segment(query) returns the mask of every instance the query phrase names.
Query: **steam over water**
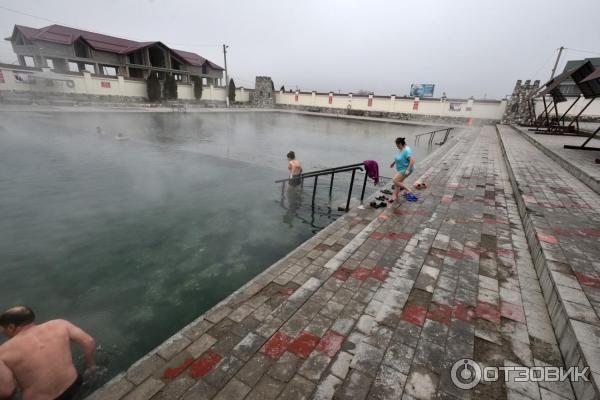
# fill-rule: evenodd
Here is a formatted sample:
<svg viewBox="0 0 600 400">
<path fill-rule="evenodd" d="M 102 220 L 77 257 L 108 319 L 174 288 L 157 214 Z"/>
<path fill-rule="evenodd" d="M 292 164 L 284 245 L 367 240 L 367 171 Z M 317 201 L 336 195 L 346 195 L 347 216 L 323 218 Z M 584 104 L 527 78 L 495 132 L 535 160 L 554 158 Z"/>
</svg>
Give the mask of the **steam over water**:
<svg viewBox="0 0 600 400">
<path fill-rule="evenodd" d="M 93 335 L 100 346 L 99 361 L 103 371 L 91 388 L 100 385 L 276 261 L 341 214 L 335 210 L 344 200 L 349 178 L 337 178 L 332 211 L 328 207 L 327 190 L 320 190 L 314 214 L 309 206 L 312 182 L 305 191 L 281 202 L 281 187 L 272 181 L 287 177 L 286 152 L 293 149 L 307 170 L 377 159 L 383 175 L 392 175 L 389 166 L 395 152 L 393 138 L 406 135 L 410 144 L 413 132 L 425 132 L 429 128 L 304 117 L 272 113 L 196 114 L 110 113 L 0 113 L 0 308 L 4 309 L 16 304 L 27 304 L 35 310 L 40 321 L 57 318 L 69 319 Z M 360 195 L 362 176 L 358 176 L 355 197 Z M 425 156 L 425 149 L 416 148 L 417 158 Z M 120 132 L 127 140 L 115 139 Z"/>
</svg>

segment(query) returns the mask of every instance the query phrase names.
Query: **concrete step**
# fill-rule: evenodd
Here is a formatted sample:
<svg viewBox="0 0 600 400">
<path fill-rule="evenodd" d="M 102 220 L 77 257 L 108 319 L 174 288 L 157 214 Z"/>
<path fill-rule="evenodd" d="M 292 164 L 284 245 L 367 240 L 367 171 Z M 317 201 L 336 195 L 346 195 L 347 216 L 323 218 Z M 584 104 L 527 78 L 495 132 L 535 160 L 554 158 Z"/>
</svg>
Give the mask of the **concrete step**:
<svg viewBox="0 0 600 400">
<path fill-rule="evenodd" d="M 571 382 L 578 399 L 600 399 L 600 296 L 600 248 L 597 241 L 600 236 L 600 196 L 575 178 L 533 144 L 509 126 L 498 125 L 497 130 L 520 216 L 524 226 L 527 240 L 561 352 L 567 367 L 576 366 L 590 367 L 589 382 Z"/>
<path fill-rule="evenodd" d="M 582 150 L 564 149 L 563 144 L 576 145 L 581 145 L 588 137 L 557 135 L 546 135 L 538 134 L 528 131 L 526 127 L 512 126 L 515 131 L 554 161 L 575 177 L 592 189 L 598 194 L 600 194 L 600 169 L 594 160 L 598 157 L 598 152 Z M 587 146 L 600 147 L 600 135 L 596 139 L 592 140 Z"/>
</svg>

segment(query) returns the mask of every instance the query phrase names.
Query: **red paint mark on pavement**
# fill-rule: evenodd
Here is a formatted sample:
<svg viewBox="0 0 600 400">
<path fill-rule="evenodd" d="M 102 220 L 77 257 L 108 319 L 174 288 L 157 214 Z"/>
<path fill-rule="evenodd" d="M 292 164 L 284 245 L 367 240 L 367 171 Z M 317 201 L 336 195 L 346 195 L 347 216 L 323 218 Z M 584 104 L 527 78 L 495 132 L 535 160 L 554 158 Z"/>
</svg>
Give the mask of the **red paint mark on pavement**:
<svg viewBox="0 0 600 400">
<path fill-rule="evenodd" d="M 374 267 L 370 274 L 373 278 L 383 282 L 387 276 L 388 272 L 387 270 L 381 267 L 375 266 L 377 267 Z"/>
<path fill-rule="evenodd" d="M 484 302 L 480 302 L 477 306 L 475 311 L 478 318 L 485 319 L 496 324 L 500 325 L 500 313 L 496 305 Z"/>
<path fill-rule="evenodd" d="M 333 331 L 329 330 L 325 334 L 318 344 L 316 350 L 321 352 L 325 354 L 331 358 L 335 356 L 340 349 L 345 337 Z"/>
<path fill-rule="evenodd" d="M 424 308 L 413 304 L 407 304 L 402 312 L 401 319 L 414 324 L 422 327 L 424 323 L 428 311 Z"/>
<path fill-rule="evenodd" d="M 285 296 L 289 296 L 294 293 L 296 289 L 289 287 L 284 287 L 279 289 L 279 293 Z"/>
<path fill-rule="evenodd" d="M 537 204 L 537 200 L 533 197 L 528 195 L 522 195 L 522 197 L 525 203 L 528 203 Z"/>
<path fill-rule="evenodd" d="M 287 349 L 289 351 L 301 358 L 307 358 L 320 341 L 319 337 L 312 334 L 304 331 L 292 342 L 290 344 Z"/>
<path fill-rule="evenodd" d="M 555 236 L 539 233 L 538 232 L 537 236 L 539 240 L 547 243 L 554 244 L 558 244 L 558 241 L 556 237 Z"/>
<path fill-rule="evenodd" d="M 350 277 L 351 271 L 343 267 L 339 267 L 333 275 L 336 279 L 343 281 L 345 281 Z"/>
<path fill-rule="evenodd" d="M 398 235 L 394 232 L 388 232 L 385 234 L 385 238 L 391 240 L 395 240 L 397 236 Z"/>
<path fill-rule="evenodd" d="M 580 232 L 585 236 L 596 237 L 600 237 L 600 230 L 587 228 L 585 229 L 581 229 Z"/>
<path fill-rule="evenodd" d="M 453 312 L 453 308 L 447 305 L 432 303 L 429 311 L 427 314 L 427 318 L 432 320 L 443 324 L 447 326 L 449 325 Z"/>
<path fill-rule="evenodd" d="M 560 236 L 572 236 L 578 232 L 571 229 L 561 228 L 554 228 L 553 230 L 555 234 L 556 234 Z"/>
<path fill-rule="evenodd" d="M 169 379 L 173 379 L 175 378 L 191 365 L 193 364 L 194 360 L 193 358 L 188 358 L 185 362 L 178 366 L 173 368 L 168 368 L 164 371 L 163 376 L 165 378 Z"/>
<path fill-rule="evenodd" d="M 398 233 L 397 234 L 397 238 L 402 239 L 400 240 L 405 240 L 407 241 L 411 239 L 413 235 L 411 233 L 405 232 L 400 232 Z"/>
<path fill-rule="evenodd" d="M 473 259 L 475 259 L 479 257 L 480 253 L 481 252 L 477 249 L 472 248 L 468 247 L 464 247 L 463 252 L 463 256 L 466 257 Z"/>
<path fill-rule="evenodd" d="M 462 259 L 463 257 L 463 252 L 453 248 L 449 248 L 446 252 L 446 255 L 453 258 L 458 259 Z"/>
<path fill-rule="evenodd" d="M 390 219 L 390 216 L 389 215 L 385 213 L 381 213 L 378 217 L 380 220 L 385 221 Z"/>
<path fill-rule="evenodd" d="M 512 249 L 498 248 L 497 249 L 497 255 L 500 257 L 513 257 L 513 253 L 514 254 Z"/>
<path fill-rule="evenodd" d="M 475 312 L 471 306 L 459 301 L 455 303 L 453 310 L 453 314 L 455 318 L 461 320 L 465 322 L 471 323 L 475 315 Z"/>
<path fill-rule="evenodd" d="M 444 204 L 450 204 L 452 201 L 453 196 L 451 195 L 444 195 L 441 200 L 441 203 Z"/>
<path fill-rule="evenodd" d="M 381 240 L 385 237 L 385 233 L 381 232 L 373 232 L 371 235 L 372 238 L 376 240 Z"/>
<path fill-rule="evenodd" d="M 577 277 L 581 285 L 597 288 L 600 288 L 600 278 L 586 275 L 582 273 L 576 272 L 575 274 Z"/>
<path fill-rule="evenodd" d="M 523 310 L 521 306 L 501 301 L 500 307 L 501 315 L 506 318 L 516 321 L 520 322 L 525 323 L 525 318 Z"/>
<path fill-rule="evenodd" d="M 199 358 L 191 365 L 190 370 L 190 375 L 194 378 L 198 378 L 206 375 L 216 365 L 221 361 L 222 357 L 218 354 L 211 351 L 209 351 Z"/>
<path fill-rule="evenodd" d="M 288 346 L 292 342 L 292 338 L 284 333 L 279 331 L 272 336 L 265 344 L 262 349 L 265 354 L 271 358 L 275 360 L 279 359 L 283 354 Z"/>
<path fill-rule="evenodd" d="M 371 272 L 371 271 L 363 267 L 359 267 L 352 272 L 351 277 L 352 277 L 356 279 L 364 281 L 365 280 L 370 276 Z"/>
</svg>

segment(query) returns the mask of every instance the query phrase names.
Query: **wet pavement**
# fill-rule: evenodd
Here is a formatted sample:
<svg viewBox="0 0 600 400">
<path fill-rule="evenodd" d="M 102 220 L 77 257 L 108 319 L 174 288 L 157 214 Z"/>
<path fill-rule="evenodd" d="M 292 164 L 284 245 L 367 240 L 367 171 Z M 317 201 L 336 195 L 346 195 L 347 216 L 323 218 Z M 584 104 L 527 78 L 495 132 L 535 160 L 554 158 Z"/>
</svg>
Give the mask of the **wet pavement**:
<svg viewBox="0 0 600 400">
<path fill-rule="evenodd" d="M 419 165 L 415 175 L 429 183 L 429 188 L 417 193 L 420 199 L 415 203 L 402 202 L 382 210 L 355 208 L 330 225 L 146 356 L 89 398 L 98 399 L 485 399 L 563 399 L 596 398 L 600 325 L 596 315 L 600 277 L 598 196 L 509 127 L 488 126 L 466 132 L 444 146 L 433 161 Z M 514 377 L 483 383 L 465 391 L 453 383 L 452 365 L 468 357 L 482 366 L 506 367 L 591 365 L 590 383 L 517 382 Z"/>
</svg>

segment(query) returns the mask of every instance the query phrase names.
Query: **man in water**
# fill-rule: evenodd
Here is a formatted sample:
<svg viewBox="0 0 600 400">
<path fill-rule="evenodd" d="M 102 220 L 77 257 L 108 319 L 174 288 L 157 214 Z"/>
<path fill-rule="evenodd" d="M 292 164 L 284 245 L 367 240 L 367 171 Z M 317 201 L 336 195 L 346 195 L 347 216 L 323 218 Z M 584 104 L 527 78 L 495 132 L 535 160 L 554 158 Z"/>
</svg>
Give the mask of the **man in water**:
<svg viewBox="0 0 600 400">
<path fill-rule="evenodd" d="M 409 193 L 413 193 L 408 187 L 403 184 L 404 180 L 414 171 L 414 159 L 412 156 L 412 150 L 406 145 L 405 138 L 400 137 L 395 140 L 396 147 L 400 150 L 396 155 L 394 161 L 390 166 L 390 168 L 396 167 L 397 173 L 393 176 L 394 188 L 394 192 L 392 196 L 393 201 L 397 200 L 400 189 L 406 190 Z"/>
<path fill-rule="evenodd" d="M 10 339 L 0 346 L 0 399 L 10 399 L 19 387 L 22 393 L 22 400 L 49 400 L 58 399 L 62 400 L 71 399 L 76 395 L 82 383 L 82 377 L 77 372 L 73 364 L 70 346 L 71 341 L 78 343 L 84 350 L 87 367 L 86 374 L 93 374 L 96 368 L 95 359 L 95 342 L 92 337 L 76 326 L 65 320 L 52 320 L 39 325 L 35 324 L 35 313 L 27 306 L 16 306 L 6 311 L 0 315 L 0 332 Z"/>
<path fill-rule="evenodd" d="M 302 167 L 299 161 L 296 160 L 294 151 L 290 151 L 287 155 L 288 163 L 288 169 L 290 173 L 290 180 L 289 182 L 290 186 L 297 186 L 301 183 L 301 179 L 299 177 L 302 173 Z"/>
</svg>

